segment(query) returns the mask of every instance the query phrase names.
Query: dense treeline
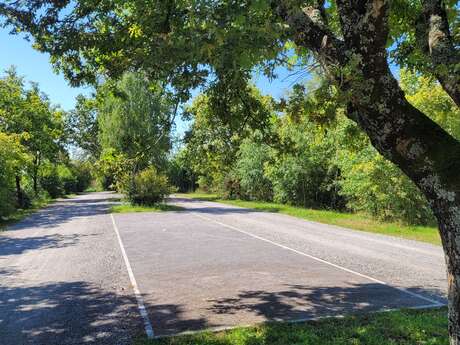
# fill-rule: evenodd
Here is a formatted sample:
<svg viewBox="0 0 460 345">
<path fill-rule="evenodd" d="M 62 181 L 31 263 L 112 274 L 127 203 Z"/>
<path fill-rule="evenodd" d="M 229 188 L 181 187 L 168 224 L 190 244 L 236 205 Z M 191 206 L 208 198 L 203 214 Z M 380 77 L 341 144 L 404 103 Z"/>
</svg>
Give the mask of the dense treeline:
<svg viewBox="0 0 460 345">
<path fill-rule="evenodd" d="M 202 190 L 217 192 L 228 198 L 236 198 L 277 202 L 313 208 L 323 208 L 367 213 L 379 219 L 405 222 L 415 224 L 424 224 L 434 222 L 434 218 L 426 200 L 413 183 L 392 163 L 383 158 L 372 146 L 367 138 L 354 123 L 343 115 L 343 109 L 334 101 L 333 88 L 325 89 L 317 82 L 307 86 L 308 92 L 299 86 L 292 91 L 288 101 L 277 103 L 253 89 L 252 94 L 270 115 L 270 121 L 255 122 L 242 128 L 232 128 L 231 124 L 221 120 L 206 94 L 200 95 L 186 111 L 194 122 L 185 139 L 185 145 L 174 158 L 175 169 L 174 182 L 181 190 L 193 189 L 196 183 Z M 402 69 L 400 80 L 410 102 L 425 111 L 455 137 L 460 139 L 460 117 L 454 104 L 438 83 L 431 79 Z M 323 102 L 324 93 L 328 93 L 329 102 Z"/>
<path fill-rule="evenodd" d="M 2 166 L 0 180 L 1 216 L 6 217 L 16 209 L 30 207 L 34 201 L 85 190 L 90 184 L 100 189 L 121 191 L 132 203 L 149 204 L 161 201 L 174 190 L 185 191 L 200 190 L 217 192 L 225 197 L 276 202 L 311 208 L 321 208 L 366 213 L 383 220 L 401 221 L 414 224 L 426 224 L 435 221 L 429 205 L 417 188 L 396 166 L 382 157 L 373 147 L 354 122 L 345 117 L 339 101 L 335 101 L 334 89 L 324 85 L 319 78 L 303 86 L 295 86 L 288 99 L 277 102 L 269 96 L 263 96 L 255 86 L 250 86 L 233 99 L 217 99 L 212 89 L 195 97 L 192 103 L 184 107 L 183 116 L 193 122 L 177 150 L 172 150 L 172 127 L 179 108 L 179 101 L 161 83 L 152 83 L 141 73 L 127 73 L 118 81 L 109 80 L 98 86 L 93 96 L 77 98 L 75 109 L 67 113 L 52 105 L 36 84 L 26 87 L 23 79 L 11 68 L 0 80 L 1 103 L 0 162 Z M 428 113 L 454 137 L 460 138 L 460 116 L 451 99 L 433 79 L 402 69 L 399 78 L 410 102 Z M 78 152 L 79 160 L 70 158 L 69 148 Z"/>
<path fill-rule="evenodd" d="M 12 214 L 16 209 L 30 208 L 35 202 L 49 197 L 54 198 L 69 193 L 82 191 L 88 187 L 91 179 L 90 167 L 84 161 L 71 160 L 68 151 L 68 135 L 67 124 L 68 114 L 58 107 L 53 106 L 47 96 L 41 92 L 38 85 L 32 82 L 28 88 L 24 79 L 17 74 L 12 67 L 0 79 L 0 217 L 5 218 Z"/>
</svg>

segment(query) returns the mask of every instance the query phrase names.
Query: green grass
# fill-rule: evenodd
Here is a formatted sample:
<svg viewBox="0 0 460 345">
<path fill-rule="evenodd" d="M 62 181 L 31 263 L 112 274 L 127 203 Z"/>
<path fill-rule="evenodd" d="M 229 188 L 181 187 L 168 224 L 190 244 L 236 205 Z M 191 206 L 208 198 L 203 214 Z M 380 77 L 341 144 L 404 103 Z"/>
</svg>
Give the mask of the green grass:
<svg viewBox="0 0 460 345">
<path fill-rule="evenodd" d="M 135 341 L 135 345 L 397 345 L 448 345 L 447 322 L 447 308 L 424 310 L 406 310 L 350 316 L 342 319 L 332 318 L 315 321 L 299 323 L 268 323 L 253 327 L 241 328 L 215 333 L 207 332 L 190 335 L 152 340 L 140 338 Z"/>
<path fill-rule="evenodd" d="M 40 209 L 46 206 L 55 200 L 51 198 L 41 198 L 39 199 L 33 200 L 31 208 L 25 209 L 18 209 L 13 213 L 6 218 L 0 218 L 0 231 L 4 231 L 6 228 L 8 226 L 18 222 Z"/>
<path fill-rule="evenodd" d="M 190 197 L 202 200 L 214 201 L 237 206 L 251 208 L 261 211 L 272 212 L 276 212 L 304 219 L 363 231 L 388 235 L 440 245 L 441 243 L 437 228 L 428 226 L 414 226 L 401 224 L 397 223 L 383 222 L 376 220 L 366 215 L 340 212 L 327 210 L 321 210 L 309 209 L 282 204 L 265 202 L 221 199 L 217 194 L 193 193 L 187 194 L 176 194 L 179 196 Z"/>
<path fill-rule="evenodd" d="M 124 204 L 116 205 L 112 206 L 110 210 L 111 213 L 121 213 L 144 212 L 149 212 L 172 211 L 180 211 L 184 209 L 178 206 L 166 204 L 158 204 L 151 206 L 145 206 L 133 205 L 126 203 L 122 203 Z"/>
</svg>

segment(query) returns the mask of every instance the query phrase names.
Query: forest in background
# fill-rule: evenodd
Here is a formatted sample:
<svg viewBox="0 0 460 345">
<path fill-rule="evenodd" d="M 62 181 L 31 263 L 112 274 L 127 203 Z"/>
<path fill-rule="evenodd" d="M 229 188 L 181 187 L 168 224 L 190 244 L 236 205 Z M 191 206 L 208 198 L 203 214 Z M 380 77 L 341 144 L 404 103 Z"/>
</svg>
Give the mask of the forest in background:
<svg viewBox="0 0 460 345">
<path fill-rule="evenodd" d="M 315 77 L 302 85 L 296 85 L 286 98 L 277 101 L 250 85 L 230 99 L 216 97 L 213 89 L 201 93 L 190 103 L 183 105 L 162 83 L 151 83 L 143 73 L 127 73 L 118 81 L 109 80 L 98 86 L 93 96 L 77 98 L 75 109 L 66 112 L 53 104 L 34 82 L 29 85 L 12 68 L 0 78 L 0 161 L 2 166 L 0 178 L 0 216 L 5 220 L 18 209 L 26 209 L 40 201 L 86 190 L 114 190 L 122 192 L 132 204 L 150 205 L 162 202 L 167 195 L 175 191 L 188 192 L 196 190 L 217 193 L 227 199 L 269 201 L 309 208 L 365 213 L 377 219 L 417 225 L 434 224 L 435 220 L 426 200 L 413 183 L 392 163 L 382 157 L 372 146 L 356 124 L 347 118 L 333 87 Z M 400 70 L 400 81 L 408 99 L 413 105 L 431 115 L 433 119 L 456 138 L 460 138 L 460 116 L 453 102 L 436 81 L 408 70 Z M 189 129 L 180 140 L 174 136 L 174 121 L 179 115 L 191 122 Z"/>
</svg>

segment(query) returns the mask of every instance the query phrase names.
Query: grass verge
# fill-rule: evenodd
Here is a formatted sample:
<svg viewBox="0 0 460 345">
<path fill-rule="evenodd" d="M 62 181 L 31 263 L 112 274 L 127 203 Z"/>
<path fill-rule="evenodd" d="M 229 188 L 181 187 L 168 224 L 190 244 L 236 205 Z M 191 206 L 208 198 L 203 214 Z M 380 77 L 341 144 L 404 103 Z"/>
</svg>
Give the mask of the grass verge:
<svg viewBox="0 0 460 345">
<path fill-rule="evenodd" d="M 257 326 L 244 328 L 237 328 L 227 331 L 215 333 L 207 332 L 190 335 L 152 340 L 141 338 L 135 341 L 135 345 L 241 345 L 285 345 L 289 344 L 316 345 L 414 345 L 418 344 L 441 345 L 448 345 L 447 322 L 447 308 L 421 310 L 406 310 L 350 316 L 340 319 L 334 318 L 298 323 L 268 323 Z"/>
<path fill-rule="evenodd" d="M 186 194 L 177 194 L 178 196 L 189 197 L 202 200 L 214 201 L 237 206 L 251 208 L 261 211 L 281 213 L 300 218 L 327 224 L 335 225 L 362 231 L 382 234 L 414 240 L 440 245 L 441 243 L 437 228 L 428 226 L 415 226 L 405 225 L 397 223 L 383 222 L 376 220 L 366 215 L 340 212 L 327 210 L 317 210 L 298 207 L 282 204 L 254 201 L 232 200 L 221 199 L 217 194 L 191 193 Z"/>
<path fill-rule="evenodd" d="M 20 221 L 35 212 L 44 207 L 48 205 L 56 199 L 50 198 L 41 198 L 33 201 L 31 207 L 27 209 L 18 209 L 13 213 L 6 218 L 0 217 L 0 231 L 5 231 L 6 227 Z"/>
<path fill-rule="evenodd" d="M 110 210 L 111 213 L 121 213 L 144 212 L 149 212 L 172 211 L 180 211 L 184 209 L 178 206 L 166 204 L 158 204 L 151 206 L 145 206 L 133 205 L 126 203 L 122 203 L 124 204 L 116 205 L 112 206 Z"/>
</svg>

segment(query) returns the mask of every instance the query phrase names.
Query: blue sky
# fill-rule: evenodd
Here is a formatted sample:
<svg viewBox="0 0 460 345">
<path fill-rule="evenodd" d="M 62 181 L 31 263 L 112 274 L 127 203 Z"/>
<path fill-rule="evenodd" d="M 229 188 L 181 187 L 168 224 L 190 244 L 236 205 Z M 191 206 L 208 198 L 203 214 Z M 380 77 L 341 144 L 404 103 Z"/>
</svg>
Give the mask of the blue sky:
<svg viewBox="0 0 460 345">
<path fill-rule="evenodd" d="M 49 56 L 34 50 L 31 46 L 31 42 L 28 42 L 19 36 L 11 36 L 6 29 L 0 29 L 0 45 L 2 52 L 0 55 L 0 69 L 2 72 L 7 69 L 12 65 L 16 66 L 18 73 L 26 78 L 27 81 L 32 81 L 37 82 L 40 86 L 41 90 L 47 94 L 53 104 L 58 104 L 65 110 L 69 110 L 73 108 L 75 103 L 75 97 L 79 94 L 90 94 L 92 90 L 88 87 L 71 88 L 62 75 L 55 73 L 49 61 Z M 286 70 L 282 69 L 277 71 L 278 78 L 270 82 L 266 77 L 259 75 L 254 75 L 254 82 L 261 90 L 263 94 L 270 94 L 276 98 L 283 96 L 296 80 L 296 76 L 290 76 Z M 188 127 L 180 118 L 176 120 L 177 130 L 179 135 Z"/>
<path fill-rule="evenodd" d="M 9 35 L 8 30 L 4 29 L 0 29 L 0 47 L 2 47 L 0 57 L 0 68 L 2 72 L 7 69 L 12 65 L 16 66 L 18 73 L 26 78 L 27 81 L 31 81 L 38 82 L 42 91 L 48 95 L 53 104 L 59 104 L 63 109 L 68 110 L 72 109 L 75 103 L 75 98 L 79 93 L 87 94 L 91 92 L 90 88 L 73 88 L 68 85 L 62 75 L 57 75 L 53 70 L 49 60 L 49 56 L 33 49 L 30 42 L 25 41 L 22 37 Z"/>
</svg>

